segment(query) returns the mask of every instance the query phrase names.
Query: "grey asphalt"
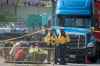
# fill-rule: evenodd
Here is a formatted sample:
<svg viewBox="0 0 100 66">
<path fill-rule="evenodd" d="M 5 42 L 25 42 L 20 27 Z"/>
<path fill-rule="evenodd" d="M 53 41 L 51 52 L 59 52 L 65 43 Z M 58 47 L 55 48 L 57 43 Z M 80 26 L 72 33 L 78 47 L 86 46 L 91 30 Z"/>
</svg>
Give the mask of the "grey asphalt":
<svg viewBox="0 0 100 66">
<path fill-rule="evenodd" d="M 4 63 L 5 60 L 1 57 L 0 58 L 0 66 L 100 66 L 100 64 L 73 64 L 69 63 L 66 65 L 60 65 L 48 64 L 16 64 L 8 63 Z"/>
<path fill-rule="evenodd" d="M 47 64 L 0 64 L 0 66 L 100 66 L 100 64 L 73 64 L 63 65 L 59 65 Z"/>
</svg>

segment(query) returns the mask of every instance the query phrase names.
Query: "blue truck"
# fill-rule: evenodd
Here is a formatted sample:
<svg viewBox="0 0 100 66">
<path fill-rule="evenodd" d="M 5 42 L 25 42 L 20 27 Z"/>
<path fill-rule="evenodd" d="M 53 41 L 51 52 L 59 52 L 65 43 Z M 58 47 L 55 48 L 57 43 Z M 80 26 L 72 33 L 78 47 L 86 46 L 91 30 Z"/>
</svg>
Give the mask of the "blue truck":
<svg viewBox="0 0 100 66">
<path fill-rule="evenodd" d="M 66 34 L 68 34 L 71 40 L 72 41 L 68 43 L 68 44 L 56 46 L 55 60 L 55 64 L 59 64 L 74 63 L 92 63 L 95 61 L 93 60 L 92 62 L 92 60 L 95 56 L 95 39 L 93 35 L 92 36 L 92 32 L 91 27 L 93 27 L 94 20 L 93 15 L 93 8 L 94 0 L 57 0 L 56 5 L 56 11 L 55 9 L 56 17 L 56 26 L 52 27 L 56 30 L 57 33 L 57 31 L 62 29 Z M 62 27 L 64 28 L 61 28 Z"/>
</svg>

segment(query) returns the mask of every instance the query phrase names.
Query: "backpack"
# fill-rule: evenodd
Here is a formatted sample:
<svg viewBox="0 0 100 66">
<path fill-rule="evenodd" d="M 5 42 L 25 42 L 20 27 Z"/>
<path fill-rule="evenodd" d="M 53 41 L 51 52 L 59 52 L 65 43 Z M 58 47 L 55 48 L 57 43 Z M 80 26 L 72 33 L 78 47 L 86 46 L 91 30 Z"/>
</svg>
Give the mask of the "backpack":
<svg viewBox="0 0 100 66">
<path fill-rule="evenodd" d="M 25 56 L 26 56 L 25 51 L 21 48 L 22 49 L 18 49 L 15 54 L 15 59 L 18 60 L 24 60 Z"/>
</svg>

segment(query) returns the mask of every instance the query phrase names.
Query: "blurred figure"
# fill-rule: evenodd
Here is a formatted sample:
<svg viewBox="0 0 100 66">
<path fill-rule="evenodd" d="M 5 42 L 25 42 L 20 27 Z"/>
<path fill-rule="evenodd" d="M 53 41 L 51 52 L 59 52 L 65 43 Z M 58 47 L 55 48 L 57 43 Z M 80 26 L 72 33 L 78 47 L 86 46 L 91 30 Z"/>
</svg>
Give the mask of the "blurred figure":
<svg viewBox="0 0 100 66">
<path fill-rule="evenodd" d="M 27 50 L 26 46 L 27 48 L 29 44 L 25 41 L 19 41 L 21 42 L 16 42 L 18 43 L 14 44 L 9 53 L 11 56 L 15 57 L 16 61 L 23 61 L 25 58 L 27 54 Z"/>
<path fill-rule="evenodd" d="M 40 4 L 40 0 L 27 0 L 23 3 L 27 6 L 38 6 Z"/>
<path fill-rule="evenodd" d="M 58 36 L 57 42 L 58 46 L 56 46 L 55 51 L 55 63 L 58 64 L 62 64 L 62 65 L 66 64 L 65 58 L 64 54 L 65 56 L 64 50 L 65 52 L 67 44 L 71 41 L 69 36 L 64 32 L 65 31 L 61 29 L 60 33 L 61 31 L 61 35 Z"/>
</svg>

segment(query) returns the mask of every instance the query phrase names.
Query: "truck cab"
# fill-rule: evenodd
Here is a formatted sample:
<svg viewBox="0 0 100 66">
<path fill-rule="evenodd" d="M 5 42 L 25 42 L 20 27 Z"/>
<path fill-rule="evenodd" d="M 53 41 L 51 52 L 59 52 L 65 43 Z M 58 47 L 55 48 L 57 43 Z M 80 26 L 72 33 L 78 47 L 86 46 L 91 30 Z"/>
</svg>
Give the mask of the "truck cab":
<svg viewBox="0 0 100 66">
<path fill-rule="evenodd" d="M 93 35 L 92 34 L 91 27 L 93 27 L 93 6 L 94 0 L 57 0 L 56 11 L 56 23 L 58 27 L 59 31 L 61 29 L 63 29 L 64 32 L 70 36 L 71 42 L 67 44 L 62 47 L 61 45 L 56 47 L 57 51 L 56 49 L 56 59 L 55 63 L 57 64 L 57 63 L 61 64 L 72 63 L 87 63 L 86 60 L 86 58 L 88 55 L 92 57 L 93 55 L 94 57 L 95 52 L 94 54 L 95 39 Z M 61 28 L 62 27 L 64 28 Z"/>
</svg>

